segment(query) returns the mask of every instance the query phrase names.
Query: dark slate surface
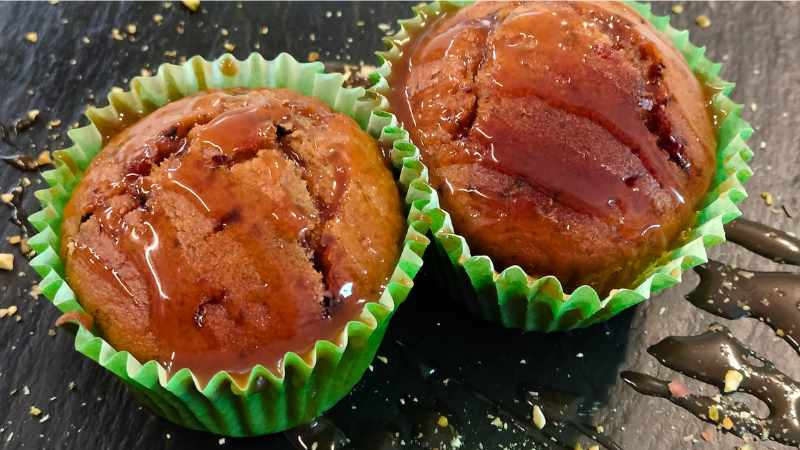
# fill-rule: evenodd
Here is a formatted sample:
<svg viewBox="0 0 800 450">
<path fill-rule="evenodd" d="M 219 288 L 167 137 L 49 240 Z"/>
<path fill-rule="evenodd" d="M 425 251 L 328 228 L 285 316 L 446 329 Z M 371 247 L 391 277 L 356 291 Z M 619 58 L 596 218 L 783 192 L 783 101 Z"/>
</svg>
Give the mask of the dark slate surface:
<svg viewBox="0 0 800 450">
<path fill-rule="evenodd" d="M 664 400 L 642 397 L 619 381 L 622 369 L 642 370 L 663 378 L 682 379 L 695 389 L 700 386 L 660 366 L 644 349 L 669 335 L 697 334 L 717 319 L 692 307 L 683 297 L 698 280 L 690 273 L 682 285 L 641 306 L 592 329 L 557 335 L 525 334 L 501 330 L 472 318 L 425 280 L 399 312 L 380 352 L 389 363 L 377 362 L 354 392 L 331 411 L 330 417 L 354 441 L 353 448 L 375 449 L 384 430 L 397 431 L 408 449 L 426 447 L 410 439 L 442 413 L 462 435 L 463 449 L 543 448 L 537 433 L 519 431 L 511 420 L 507 430 L 498 430 L 487 416 L 502 409 L 528 423 L 530 412 L 521 395 L 521 385 L 568 391 L 585 398 L 582 421 L 600 426 L 623 449 L 732 449 L 743 444 L 738 438 L 718 434 L 712 444 L 699 439 L 703 423 Z M 302 58 L 310 51 L 318 51 L 324 60 L 373 61 L 372 52 L 380 47 L 381 24 L 408 15 L 408 3 L 203 4 L 203 11 L 192 14 L 180 5 L 97 3 L 0 3 L 0 121 L 8 125 L 35 107 L 41 111 L 39 122 L 14 140 L 29 155 L 64 145 L 64 129 L 79 119 L 84 106 L 102 98 L 113 85 L 123 85 L 143 68 L 174 60 L 163 52 L 176 49 L 178 56 L 219 56 L 226 40 L 234 43 L 239 57 L 259 48 L 267 57 L 286 50 Z M 14 273 L 0 273 L 0 307 L 18 305 L 21 321 L 0 318 L 0 447 L 8 449 L 62 448 L 79 449 L 202 448 L 211 447 L 292 449 L 284 435 L 219 443 L 219 437 L 183 430 L 142 410 L 115 378 L 72 350 L 73 336 L 63 330 L 48 336 L 58 312 L 42 297 L 36 301 L 27 294 L 35 279 L 23 258 L 3 239 L 0 249 L 17 254 Z M 738 83 L 734 98 L 749 105 L 745 114 L 758 128 L 751 144 L 757 152 L 755 177 L 748 186 L 752 196 L 743 207 L 748 218 L 798 232 L 800 164 L 800 3 L 689 3 L 673 23 L 692 30 L 694 42 L 708 46 L 711 57 L 727 62 L 723 74 Z M 728 324 L 739 338 L 797 379 L 800 375 L 800 358 L 765 326 L 749 319 Z M 779 266 L 728 243 L 712 252 L 716 258 L 747 268 L 768 270 Z M 22 173 L 0 164 L 0 191 L 14 187 Z M 9 220 L 11 209 L 0 204 L 0 238 L 19 233 Z M 123 30 L 129 22 L 137 25 L 136 41 L 111 39 L 111 28 Z M 779 209 L 766 207 L 758 195 L 767 190 L 796 217 L 789 218 Z M 704 12 L 711 18 L 711 27 L 699 30 L 693 19 Z M 425 379 L 415 359 L 422 358 L 437 372 Z M 23 202 L 25 212 L 35 211 L 36 205 L 29 188 Z M 49 132 L 44 125 L 51 119 L 62 119 L 63 126 Z M 32 45 L 23 39 L 26 31 L 38 32 L 39 42 Z M 780 449 L 778 444 L 755 443 L 755 449 Z M 28 414 L 32 404 L 44 411 L 38 418 Z M 2 154 L 16 151 L 6 143 L 0 143 Z M 160 27 L 151 19 L 155 13 L 165 17 Z M 655 9 L 667 13 L 671 4 L 659 3 Z M 41 177 L 31 172 L 35 187 Z M 181 23 L 185 33 L 175 31 Z"/>
</svg>

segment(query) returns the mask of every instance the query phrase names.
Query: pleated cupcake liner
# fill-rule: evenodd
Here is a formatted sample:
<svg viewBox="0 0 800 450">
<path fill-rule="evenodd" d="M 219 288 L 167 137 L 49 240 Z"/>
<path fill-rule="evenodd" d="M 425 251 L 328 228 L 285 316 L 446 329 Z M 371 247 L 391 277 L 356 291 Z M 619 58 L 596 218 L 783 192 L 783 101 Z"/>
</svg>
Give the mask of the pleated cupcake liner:
<svg viewBox="0 0 800 450">
<path fill-rule="evenodd" d="M 607 320 L 624 310 L 648 299 L 663 290 L 681 282 L 683 272 L 707 261 L 707 249 L 725 241 L 723 225 L 742 215 L 736 205 L 748 197 L 743 185 L 753 174 L 748 164 L 754 154 L 745 142 L 754 130 L 741 116 L 742 105 L 729 99 L 735 85 L 718 77 L 722 66 L 705 58 L 705 48 L 693 45 L 689 40 L 689 33 L 670 26 L 668 17 L 654 15 L 648 3 L 626 2 L 657 29 L 666 35 L 681 53 L 700 82 L 715 92 L 710 107 L 718 118 L 716 174 L 709 191 L 703 200 L 692 227 L 685 232 L 679 244 L 643 271 L 632 288 L 614 289 L 604 299 L 589 285 L 580 286 L 570 293 L 565 292 L 560 281 L 554 276 L 531 276 L 516 264 L 497 272 L 490 256 L 472 255 L 467 239 L 454 230 L 450 215 L 440 206 L 437 193 L 428 185 L 419 191 L 423 211 L 429 218 L 435 245 L 433 270 L 437 275 L 443 288 L 478 316 L 506 327 L 545 332 L 560 331 L 584 327 Z M 413 7 L 414 17 L 398 21 L 400 32 L 384 39 L 387 49 L 377 53 L 383 65 L 372 75 L 373 86 L 371 90 L 381 97 L 381 109 L 391 109 L 387 97 L 392 64 L 402 58 L 400 43 L 406 42 L 443 14 L 456 11 L 472 2 L 437 1 Z M 420 159 L 419 151 L 407 142 L 409 147 L 406 157 L 413 159 L 418 177 L 427 181 L 427 169 Z"/>
<path fill-rule="evenodd" d="M 139 361 L 128 352 L 115 349 L 99 335 L 79 324 L 74 346 L 77 350 L 117 376 L 130 387 L 135 395 L 158 415 L 182 426 L 228 436 L 250 436 L 278 432 L 312 420 L 331 407 L 348 393 L 368 368 L 381 342 L 388 323 L 396 309 L 406 298 L 413 285 L 413 279 L 421 267 L 423 254 L 430 241 L 428 221 L 414 203 L 418 175 L 415 162 L 395 157 L 392 164 L 407 197 L 407 229 L 400 258 L 385 289 L 379 298 L 366 304 L 358 317 L 348 322 L 334 341 L 319 340 L 305 353 L 286 352 L 277 372 L 258 364 L 251 370 L 243 387 L 226 371 L 216 372 L 205 385 L 187 368 L 170 375 L 158 361 Z M 42 173 L 50 188 L 35 192 L 43 208 L 28 219 L 39 232 L 28 241 L 38 254 L 29 264 L 43 277 L 39 284 L 45 296 L 64 313 L 83 312 L 80 302 L 64 277 L 64 265 L 59 255 L 61 222 L 65 205 L 95 155 L 102 149 L 103 139 L 95 123 L 121 128 L 170 102 L 207 89 L 224 88 L 285 88 L 321 99 L 336 111 L 354 118 L 359 126 L 384 145 L 402 148 L 407 144 L 397 141 L 386 114 L 376 110 L 380 99 L 362 88 L 344 88 L 344 75 L 324 72 L 323 63 L 301 63 L 285 52 L 270 61 L 255 53 L 243 61 L 226 54 L 211 62 L 197 56 L 180 65 L 162 64 L 154 76 L 137 77 L 132 80 L 128 91 L 113 89 L 108 96 L 109 106 L 89 109 L 86 114 L 91 124 L 68 131 L 73 146 L 54 153 L 55 169 Z"/>
</svg>

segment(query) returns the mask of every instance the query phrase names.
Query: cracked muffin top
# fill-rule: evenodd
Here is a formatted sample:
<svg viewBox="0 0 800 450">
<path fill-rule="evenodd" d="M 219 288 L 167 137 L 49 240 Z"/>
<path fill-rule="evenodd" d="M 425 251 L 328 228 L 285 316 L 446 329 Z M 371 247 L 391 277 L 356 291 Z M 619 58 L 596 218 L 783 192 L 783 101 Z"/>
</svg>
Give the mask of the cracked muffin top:
<svg viewBox="0 0 800 450">
<path fill-rule="evenodd" d="M 490 255 L 499 270 L 517 263 L 532 275 L 556 275 L 568 291 L 586 283 L 604 295 L 613 288 L 629 287 L 647 266 L 672 247 L 694 219 L 696 208 L 708 189 L 715 170 L 715 134 L 706 94 L 683 58 L 659 32 L 627 6 L 618 3 L 564 2 L 482 2 L 441 15 L 401 45 L 402 58 L 392 66 L 390 106 L 421 150 L 444 208 L 451 214 L 455 232 L 465 236 L 473 253 Z"/>
<path fill-rule="evenodd" d="M 206 377 L 220 370 L 245 373 L 258 363 L 276 369 L 286 351 L 305 352 L 319 339 L 336 340 L 346 322 L 358 317 L 365 301 L 377 300 L 398 259 L 405 225 L 398 189 L 377 145 L 351 118 L 334 112 L 320 101 L 283 89 L 207 91 L 166 105 L 111 138 L 91 164 L 66 207 L 62 230 L 62 250 L 68 281 L 103 336 L 118 350 L 128 350 L 141 361 L 158 360 L 173 372 L 185 366 Z"/>
</svg>

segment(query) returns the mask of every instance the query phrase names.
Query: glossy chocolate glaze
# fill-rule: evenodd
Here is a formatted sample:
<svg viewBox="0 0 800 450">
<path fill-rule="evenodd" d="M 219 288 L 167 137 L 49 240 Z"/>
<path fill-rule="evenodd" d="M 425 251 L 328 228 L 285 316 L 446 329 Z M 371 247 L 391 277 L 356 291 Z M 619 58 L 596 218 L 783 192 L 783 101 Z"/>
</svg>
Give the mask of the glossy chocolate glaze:
<svg viewBox="0 0 800 450">
<path fill-rule="evenodd" d="M 758 254 L 780 263 L 800 265 L 800 239 L 785 232 L 760 223 L 741 218 L 730 223 L 725 226 L 726 238 L 730 241 L 738 244 Z"/>
<path fill-rule="evenodd" d="M 346 322 L 357 317 L 367 299 L 376 299 L 396 259 L 403 223 L 396 188 L 374 142 L 348 118 L 334 114 L 319 102 L 285 91 L 211 92 L 177 102 L 110 139 L 96 164 L 105 169 L 91 169 L 67 208 L 63 251 L 67 256 L 67 272 L 83 301 L 107 335 L 141 359 L 158 359 L 172 372 L 187 366 L 202 378 L 223 369 L 244 375 L 255 363 L 278 369 L 286 351 L 304 352 L 318 339 L 337 340 Z M 138 314 L 148 315 L 135 319 L 144 323 L 142 341 L 114 334 L 123 325 L 106 317 L 116 306 L 86 298 L 89 276 Z M 363 188 L 351 180 L 351 170 L 360 171 L 371 192 L 386 196 L 387 206 L 359 213 Z M 354 225 L 353 216 L 373 212 L 370 222 L 385 219 L 386 232 L 367 226 L 363 232 L 343 230 Z M 345 257 L 354 241 L 370 250 L 359 257 Z M 315 133 L 328 135 L 323 143 Z"/>
<path fill-rule="evenodd" d="M 663 397 L 691 412 L 701 419 L 719 426 L 724 430 L 743 436 L 747 434 L 793 446 L 800 445 L 800 384 L 776 369 L 774 365 L 745 347 L 722 325 L 713 325 L 711 330 L 701 335 L 688 337 L 669 337 L 649 348 L 649 352 L 663 364 L 686 375 L 716 386 L 722 389 L 725 385 L 725 376 L 728 371 L 734 370 L 744 377 L 735 392 L 745 392 L 765 402 L 771 413 L 766 417 L 760 417 L 745 405 L 725 395 L 713 398 L 695 394 L 679 395 L 669 389 L 669 382 L 636 372 L 623 372 L 621 377 L 630 385 L 643 394 Z M 718 410 L 717 420 L 708 417 L 710 408 Z"/>
<path fill-rule="evenodd" d="M 691 212 L 709 183 L 713 169 L 713 131 L 702 90 L 679 56 L 633 12 L 617 5 L 575 2 L 481 3 L 427 19 L 420 33 L 401 43 L 403 57 L 392 66 L 389 97 L 392 110 L 409 131 L 431 169 L 432 182 L 441 189 L 443 206 L 452 214 L 456 231 L 465 234 L 477 251 L 487 253 L 502 265 L 519 264 L 533 274 L 555 274 L 570 288 L 586 282 L 603 291 L 633 281 L 638 265 L 659 256 L 693 218 Z M 591 235 L 595 247 L 580 250 L 598 260 L 571 261 L 556 246 L 570 247 Z M 514 234 L 531 247 L 512 251 L 490 235 Z"/>
</svg>

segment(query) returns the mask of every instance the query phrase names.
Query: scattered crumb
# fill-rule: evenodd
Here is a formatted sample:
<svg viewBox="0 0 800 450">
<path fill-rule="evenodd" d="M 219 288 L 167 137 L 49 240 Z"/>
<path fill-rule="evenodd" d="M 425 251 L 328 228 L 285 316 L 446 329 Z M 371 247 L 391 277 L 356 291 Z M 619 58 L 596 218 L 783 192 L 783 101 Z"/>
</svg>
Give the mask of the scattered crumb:
<svg viewBox="0 0 800 450">
<path fill-rule="evenodd" d="M 753 103 L 750 104 L 749 107 L 751 111 L 756 112 L 758 109 L 758 104 L 753 102 Z"/>
<path fill-rule="evenodd" d="M 380 361 L 385 364 L 388 364 L 388 358 L 384 356 L 380 355 L 379 355 L 375 357 Z"/>
<path fill-rule="evenodd" d="M 47 128 L 50 129 L 56 128 L 60 126 L 62 123 L 63 122 L 59 119 L 54 119 L 50 121 L 49 121 L 47 125 Z"/>
<path fill-rule="evenodd" d="M 91 43 L 91 39 L 87 36 L 85 36 L 81 39 L 83 43 L 87 45 Z"/>
<path fill-rule="evenodd" d="M 12 245 L 16 245 L 20 243 L 22 239 L 23 238 L 19 235 L 14 235 L 6 237 L 7 242 Z"/>
<path fill-rule="evenodd" d="M 2 193 L 4 194 L 0 194 L 0 201 L 7 204 L 11 204 L 14 198 L 14 197 L 13 193 Z"/>
<path fill-rule="evenodd" d="M 154 14 L 152 18 L 154 22 L 158 25 L 159 25 L 162 23 L 163 19 L 163 15 L 159 14 Z"/>
<path fill-rule="evenodd" d="M 197 11 L 199 9 L 200 5 L 200 0 L 182 0 L 182 4 L 188 9 L 193 12 Z"/>
<path fill-rule="evenodd" d="M 268 26 L 262 26 L 260 29 L 260 33 L 261 35 L 265 35 L 268 34 L 269 30 Z"/>
<path fill-rule="evenodd" d="M 48 329 L 48 336 L 50 336 L 52 337 L 56 335 L 56 330 L 52 328 Z"/>
<path fill-rule="evenodd" d="M 146 77 L 148 77 L 152 75 L 152 72 L 149 70 L 145 68 L 142 68 L 140 72 L 140 75 Z"/>
<path fill-rule="evenodd" d="M 684 6 L 681 4 L 674 4 L 671 9 L 674 14 L 682 14 L 684 11 Z"/>
<path fill-rule="evenodd" d="M 12 271 L 14 263 L 14 255 L 10 253 L 0 253 L 0 270 Z"/>
<path fill-rule="evenodd" d="M 38 117 L 40 113 L 41 112 L 37 109 L 30 109 L 26 114 L 27 119 L 31 121 L 36 121 Z"/>
<path fill-rule="evenodd" d="M 532 416 L 534 425 L 539 429 L 543 429 L 546 424 L 546 420 L 544 415 L 541 409 L 538 405 L 533 405 Z"/>
<path fill-rule="evenodd" d="M 43 423 L 47 422 L 50 418 L 50 415 L 48 414 L 46 414 L 41 418 L 39 420 L 40 425 L 42 423 Z"/>
<path fill-rule="evenodd" d="M 602 425 L 598 425 L 596 428 L 597 433 L 602 434 L 604 433 L 604 427 Z"/>
<path fill-rule="evenodd" d="M 132 35 L 137 33 L 137 25 L 133 23 L 129 23 L 126 27 L 126 29 L 127 33 Z"/>
<path fill-rule="evenodd" d="M 40 415 L 42 414 L 42 410 L 39 408 L 35 406 L 31 406 L 29 412 L 30 415 L 35 417 Z"/>
<path fill-rule="evenodd" d="M 124 40 L 124 38 L 118 28 L 112 28 L 111 33 L 111 38 L 115 40 L 120 41 Z"/>
<path fill-rule="evenodd" d="M 226 443 L 226 439 L 224 438 L 220 438 L 218 441 L 219 445 L 224 445 Z M 188 1 L 184 0 L 183 3 L 186 4 L 187 2 Z M 196 3 L 199 4 L 199 0 L 197 0 Z"/>
<path fill-rule="evenodd" d="M 503 429 L 505 425 L 503 421 L 498 417 L 496 417 L 489 423 L 499 429 Z"/>
<path fill-rule="evenodd" d="M 74 390 L 76 387 L 76 383 L 74 381 L 70 381 L 67 386 L 70 391 Z"/>
<path fill-rule="evenodd" d="M 770 192 L 765 191 L 761 193 L 761 197 L 766 205 L 767 206 L 772 206 L 774 202 L 774 198 Z"/>
<path fill-rule="evenodd" d="M 695 21 L 697 25 L 701 28 L 707 28 L 711 25 L 711 21 L 707 15 L 700 15 L 696 17 Z"/>
<path fill-rule="evenodd" d="M 52 160 L 51 156 L 50 151 L 46 150 L 41 152 L 40 152 L 36 160 L 36 165 L 39 166 L 52 164 Z"/>
<path fill-rule="evenodd" d="M 731 369 L 726 372 L 724 378 L 724 392 L 727 393 L 737 391 L 744 376 L 740 372 Z"/>
<path fill-rule="evenodd" d="M 225 28 L 222 28 L 220 31 L 221 35 L 223 36 L 227 36 L 229 35 L 229 31 Z"/>
<path fill-rule="evenodd" d="M 390 25 L 385 23 L 379 23 L 377 26 L 379 30 L 385 32 L 389 30 L 390 29 Z"/>
<path fill-rule="evenodd" d="M 310 62 L 314 62 L 319 60 L 320 56 L 318 52 L 314 51 L 310 52 L 309 52 L 307 56 L 307 60 Z"/>
<path fill-rule="evenodd" d="M 25 35 L 25 40 L 26 40 L 31 43 L 37 43 L 38 41 L 38 34 L 35 32 L 27 32 Z"/>
<path fill-rule="evenodd" d="M 688 388 L 682 383 L 676 380 L 672 380 L 668 385 L 668 388 L 671 395 L 676 398 L 686 398 L 689 394 Z"/>
<path fill-rule="evenodd" d="M 714 428 L 710 427 L 707 427 L 700 433 L 702 438 L 707 442 L 713 442 L 716 434 Z"/>
<path fill-rule="evenodd" d="M 228 41 L 225 41 L 224 45 L 223 45 L 226 51 L 231 52 L 233 52 L 236 47 L 235 44 L 232 43 Z"/>
<path fill-rule="evenodd" d="M 446 428 L 449 424 L 449 421 L 446 416 L 440 415 L 437 421 L 437 425 L 442 428 Z"/>
</svg>

